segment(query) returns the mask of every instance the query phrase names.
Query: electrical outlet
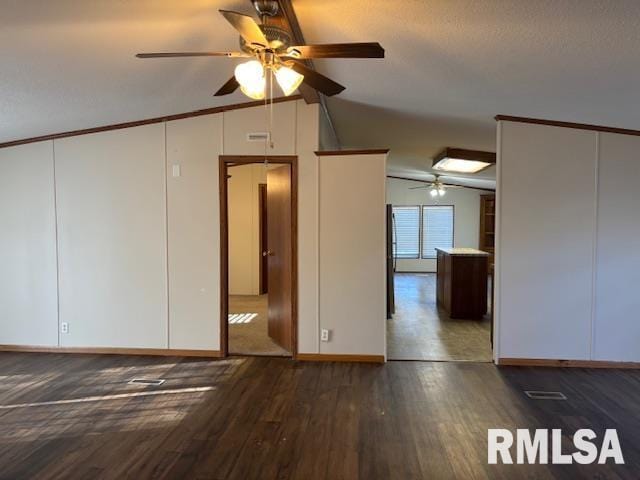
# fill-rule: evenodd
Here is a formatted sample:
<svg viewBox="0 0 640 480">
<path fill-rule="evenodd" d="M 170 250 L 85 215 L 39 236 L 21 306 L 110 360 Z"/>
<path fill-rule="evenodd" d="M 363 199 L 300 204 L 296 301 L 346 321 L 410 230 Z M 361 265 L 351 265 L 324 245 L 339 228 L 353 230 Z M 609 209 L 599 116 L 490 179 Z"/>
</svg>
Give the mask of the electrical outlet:
<svg viewBox="0 0 640 480">
<path fill-rule="evenodd" d="M 321 341 L 326 342 L 328 342 L 330 337 L 330 330 L 328 329 L 321 329 Z"/>
<path fill-rule="evenodd" d="M 69 324 L 66 322 L 62 322 L 60 326 L 61 333 L 64 334 L 68 334 L 69 332 Z"/>
</svg>

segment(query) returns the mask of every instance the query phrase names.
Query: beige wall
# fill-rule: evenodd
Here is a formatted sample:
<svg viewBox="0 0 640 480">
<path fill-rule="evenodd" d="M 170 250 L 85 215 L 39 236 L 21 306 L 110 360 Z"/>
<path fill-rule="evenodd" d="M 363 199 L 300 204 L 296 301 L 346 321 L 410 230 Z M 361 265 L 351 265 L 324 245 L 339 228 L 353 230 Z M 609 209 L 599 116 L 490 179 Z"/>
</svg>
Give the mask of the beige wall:
<svg viewBox="0 0 640 480">
<path fill-rule="evenodd" d="M 267 182 L 266 170 L 263 164 L 251 164 L 232 167 L 228 170 L 230 177 L 228 181 L 228 212 L 229 248 L 229 293 L 233 295 L 259 295 L 259 269 L 260 265 L 259 248 L 259 184 Z"/>
<path fill-rule="evenodd" d="M 385 207 L 385 187 L 386 155 L 320 156 L 320 201 L 319 205 L 320 217 L 320 328 L 331 330 L 330 343 L 320 342 L 320 353 L 341 354 L 386 355 L 386 300 Z"/>
<path fill-rule="evenodd" d="M 421 186 L 419 183 L 399 179 L 387 178 L 387 187 L 386 200 L 388 204 L 397 205 L 454 205 L 454 247 L 463 247 L 478 248 L 479 240 L 480 196 L 492 192 L 466 188 L 460 188 L 448 189 L 445 195 L 438 203 L 430 196 L 427 189 L 410 190 L 411 187 Z M 396 264 L 398 272 L 436 272 L 436 259 L 398 259 Z"/>
</svg>

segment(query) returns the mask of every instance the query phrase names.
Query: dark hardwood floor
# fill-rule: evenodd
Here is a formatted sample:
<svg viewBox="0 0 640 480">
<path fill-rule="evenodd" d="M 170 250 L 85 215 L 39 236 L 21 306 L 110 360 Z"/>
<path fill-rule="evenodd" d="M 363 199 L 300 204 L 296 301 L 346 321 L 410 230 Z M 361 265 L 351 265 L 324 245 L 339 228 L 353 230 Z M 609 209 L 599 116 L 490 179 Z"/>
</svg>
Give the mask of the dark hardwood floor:
<svg viewBox="0 0 640 480">
<path fill-rule="evenodd" d="M 221 360 L 85 355 L 1 353 L 0 362 L 0 478 L 221 479 L 511 479 L 638 478 L 640 470 L 640 371 L 624 370 L 546 369 L 505 367 L 482 363 L 391 362 L 384 365 L 297 362 L 279 358 L 236 358 Z M 626 465 L 535 465 L 487 465 L 487 428 L 563 428 L 568 436 L 579 428 L 592 428 L 601 435 L 604 428 L 618 428 Z M 525 389 L 556 390 L 566 393 L 568 401 L 533 401 L 522 394 Z M 132 377 L 163 378 L 166 384 L 156 387 L 126 384 Z"/>
</svg>

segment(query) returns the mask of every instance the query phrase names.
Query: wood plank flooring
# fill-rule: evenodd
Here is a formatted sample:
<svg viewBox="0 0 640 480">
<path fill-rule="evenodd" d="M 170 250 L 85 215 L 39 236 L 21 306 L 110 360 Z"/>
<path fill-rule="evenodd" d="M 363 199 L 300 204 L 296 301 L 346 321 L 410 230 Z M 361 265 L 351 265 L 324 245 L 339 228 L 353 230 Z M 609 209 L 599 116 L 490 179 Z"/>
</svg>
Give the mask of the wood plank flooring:
<svg viewBox="0 0 640 480">
<path fill-rule="evenodd" d="M 468 361 L 492 362 L 492 352 L 490 344 L 490 318 L 487 314 L 483 320 L 452 319 L 436 305 L 436 278 L 434 273 L 416 274 L 401 273 L 394 276 L 396 313 L 387 322 L 387 338 L 388 358 L 394 360 Z"/>
<path fill-rule="evenodd" d="M 565 479 L 588 478 L 637 479 L 640 468 L 640 371 L 498 367 L 483 363 L 392 362 L 382 365 L 294 362 L 289 359 L 256 357 L 217 360 L 174 358 L 47 354 L 1 353 L 0 358 L 0 479 L 54 479 L 66 478 L 117 479 L 367 479 Z M 510 428 L 563 428 L 568 436 L 579 428 L 592 428 L 601 436 L 604 428 L 617 428 L 627 465 L 487 465 L 487 427 Z M 522 394 L 525 389 L 559 390 L 567 395 L 568 401 L 532 401 Z M 167 382 L 158 388 L 126 384 L 133 377 L 164 378 Z M 72 403 L 14 406 L 62 400 L 82 400 Z"/>
</svg>

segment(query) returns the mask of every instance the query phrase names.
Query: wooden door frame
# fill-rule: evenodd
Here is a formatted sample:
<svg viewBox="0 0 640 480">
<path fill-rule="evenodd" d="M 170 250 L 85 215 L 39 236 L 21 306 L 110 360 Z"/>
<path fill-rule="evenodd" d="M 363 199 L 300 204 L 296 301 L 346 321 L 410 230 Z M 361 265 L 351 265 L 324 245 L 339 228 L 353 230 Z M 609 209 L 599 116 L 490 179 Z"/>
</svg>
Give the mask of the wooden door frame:
<svg viewBox="0 0 640 480">
<path fill-rule="evenodd" d="M 228 187 L 227 178 L 229 166 L 241 164 L 260 164 L 265 163 L 265 155 L 219 155 L 220 245 L 220 357 L 228 357 L 228 316 L 229 266 L 228 256 L 229 252 L 228 239 Z M 291 182 L 291 254 L 292 258 L 291 279 L 291 306 L 292 310 L 291 341 L 291 352 L 293 360 L 297 358 L 298 350 L 298 238 L 298 157 L 294 155 L 283 155 L 279 156 L 266 156 L 268 163 L 286 164 L 290 166 Z"/>
<path fill-rule="evenodd" d="M 259 268 L 258 272 L 259 282 L 259 294 L 262 295 L 268 293 L 268 270 L 265 269 L 265 263 L 269 263 L 263 253 L 269 248 L 266 248 L 268 226 L 266 225 L 267 221 L 267 183 L 258 183 L 258 207 L 259 239 L 258 260 Z"/>
</svg>

